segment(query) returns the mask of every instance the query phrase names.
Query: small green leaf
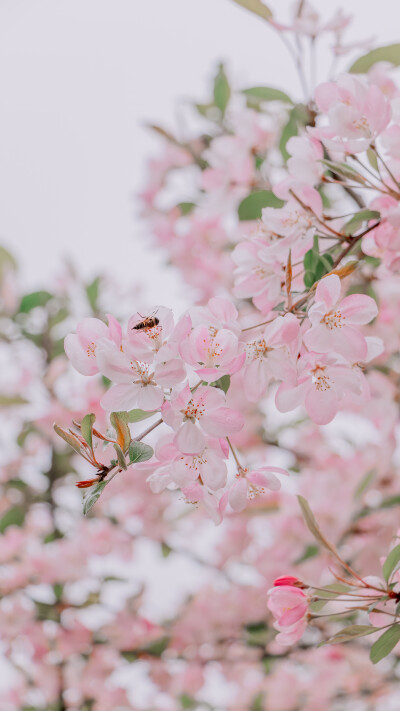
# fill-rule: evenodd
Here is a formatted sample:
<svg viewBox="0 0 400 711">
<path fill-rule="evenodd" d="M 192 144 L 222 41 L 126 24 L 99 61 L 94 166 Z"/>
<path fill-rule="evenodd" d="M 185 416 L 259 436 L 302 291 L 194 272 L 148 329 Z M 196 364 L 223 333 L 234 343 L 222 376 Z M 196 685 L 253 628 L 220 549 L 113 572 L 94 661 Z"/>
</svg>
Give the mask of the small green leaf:
<svg viewBox="0 0 400 711">
<path fill-rule="evenodd" d="M 40 307 L 44 307 L 53 296 L 50 292 L 43 290 L 24 295 L 21 300 L 19 310 L 22 313 L 26 313 L 30 312 L 33 308 Z"/>
<path fill-rule="evenodd" d="M 272 191 L 263 190 L 265 191 L 257 191 L 250 194 L 239 204 L 238 209 L 239 220 L 243 221 L 246 220 L 253 220 L 260 219 L 262 214 L 262 209 L 266 207 L 280 208 L 284 205 L 283 201 L 276 197 Z"/>
<path fill-rule="evenodd" d="M 9 396 L 7 395 L 0 394 L 0 407 L 9 407 L 27 404 L 28 401 L 24 398 L 18 395 Z"/>
<path fill-rule="evenodd" d="M 400 624 L 395 624 L 386 630 L 372 646 L 370 652 L 370 660 L 375 664 L 388 655 L 394 648 L 400 640 Z"/>
<path fill-rule="evenodd" d="M 368 160 L 371 166 L 375 171 L 379 172 L 378 160 L 376 154 L 372 148 L 368 148 L 367 150 L 367 154 Z"/>
<path fill-rule="evenodd" d="M 366 73 L 375 63 L 383 61 L 389 62 L 395 66 L 400 66 L 400 44 L 397 43 L 375 49 L 357 59 L 350 68 L 349 71 L 353 73 Z"/>
<path fill-rule="evenodd" d="M 231 93 L 229 83 L 227 77 L 225 73 L 223 64 L 220 63 L 218 72 L 214 80 L 214 103 L 216 107 L 220 110 L 222 115 L 224 115 L 228 104 Z"/>
<path fill-rule="evenodd" d="M 74 449 L 74 451 L 81 455 L 82 452 L 82 446 L 76 436 L 69 432 L 63 429 L 56 424 L 55 423 L 54 429 L 57 434 Z"/>
<path fill-rule="evenodd" d="M 364 492 L 368 489 L 374 478 L 376 473 L 374 469 L 367 471 L 365 476 L 362 477 L 354 492 L 354 498 L 357 499 L 361 497 Z"/>
<path fill-rule="evenodd" d="M 319 257 L 319 252 L 314 249 L 309 249 L 306 253 L 304 257 L 304 267 L 306 271 L 311 271 L 313 272 L 316 267 L 318 263 Z"/>
<path fill-rule="evenodd" d="M 230 386 L 230 384 L 231 380 L 230 375 L 224 375 L 216 381 L 210 383 L 211 386 L 220 389 L 226 394 Z"/>
<path fill-rule="evenodd" d="M 172 550 L 170 546 L 163 541 L 161 543 L 161 549 L 162 555 L 165 559 L 166 558 L 171 554 Z"/>
<path fill-rule="evenodd" d="M 316 556 L 319 554 L 319 547 L 311 544 L 311 545 L 306 546 L 306 547 L 302 555 L 296 559 L 293 563 L 296 565 Z"/>
<path fill-rule="evenodd" d="M 89 494 L 85 498 L 83 504 L 83 512 L 85 516 L 97 501 L 101 495 L 105 487 L 108 483 L 108 481 L 101 482 L 91 489 Z"/>
<path fill-rule="evenodd" d="M 397 567 L 400 562 L 400 543 L 391 550 L 386 559 L 383 565 L 382 570 L 384 579 L 388 582 L 391 576 Z"/>
<path fill-rule="evenodd" d="M 124 453 L 118 443 L 114 443 L 114 448 L 117 454 L 117 458 L 119 467 L 123 470 L 127 470 L 127 466 Z"/>
<path fill-rule="evenodd" d="M 377 631 L 380 628 L 373 627 L 369 625 L 358 625 L 354 624 L 344 628 L 335 634 L 335 635 L 322 644 L 340 644 L 361 637 L 371 634 Z"/>
<path fill-rule="evenodd" d="M 259 0 L 232 0 L 251 12 L 268 21 L 272 18 L 272 11 L 263 3 Z"/>
<path fill-rule="evenodd" d="M 278 89 L 270 87 L 258 86 L 242 90 L 242 93 L 246 95 L 250 100 L 255 100 L 256 103 L 273 101 L 279 101 L 287 103 L 293 103 L 289 96 L 285 93 Z"/>
<path fill-rule="evenodd" d="M 86 286 L 86 294 L 92 311 L 97 312 L 97 302 L 99 293 L 99 289 L 101 281 L 101 277 L 96 277 L 90 284 Z"/>
<path fill-rule="evenodd" d="M 85 415 L 81 423 L 81 433 L 83 437 L 91 449 L 93 449 L 92 432 L 94 422 L 96 418 L 95 414 L 92 413 Z"/>
<path fill-rule="evenodd" d="M 182 202 L 177 205 L 177 206 L 180 210 L 183 216 L 185 216 L 191 213 L 196 206 L 196 204 L 192 202 Z"/>
<path fill-rule="evenodd" d="M 259 692 L 255 697 L 252 702 L 251 704 L 250 711 L 262 711 L 266 708 L 264 704 L 265 698 L 265 696 L 263 692 Z"/>
<path fill-rule="evenodd" d="M 140 409 L 134 409 L 127 412 L 127 421 L 130 423 L 135 423 L 153 416 L 156 412 L 150 412 L 144 411 Z"/>
<path fill-rule="evenodd" d="M 284 160 L 287 161 L 290 156 L 286 148 L 287 143 L 291 137 L 298 135 L 298 127 L 297 114 L 294 108 L 289 114 L 289 118 L 287 123 L 283 129 L 281 135 L 279 146 L 282 155 Z"/>
<path fill-rule="evenodd" d="M 316 280 L 313 271 L 306 271 L 304 275 L 304 283 L 306 287 L 306 288 L 310 289 L 312 287 Z"/>
<path fill-rule="evenodd" d="M 21 507 L 17 506 L 13 506 L 6 511 L 0 519 L 0 533 L 2 534 L 9 526 L 13 525 L 21 527 L 23 523 L 25 514 L 24 511 Z"/>
<path fill-rule="evenodd" d="M 357 232 L 364 222 L 368 222 L 371 220 L 380 220 L 380 212 L 372 210 L 365 209 L 358 212 L 344 225 L 342 229 L 343 233 L 347 235 L 351 235 Z"/>
<path fill-rule="evenodd" d="M 117 443 L 123 452 L 127 450 L 131 441 L 131 435 L 128 423 L 128 413 L 123 411 L 121 412 L 112 412 L 110 415 L 110 421 L 116 433 L 117 437 Z"/>
<path fill-rule="evenodd" d="M 143 462 L 149 460 L 153 456 L 154 452 L 153 448 L 151 446 L 140 441 L 135 441 L 130 444 L 129 450 L 129 455 L 130 463 L 136 463 Z"/>
<path fill-rule="evenodd" d="M 325 548 L 335 555 L 338 555 L 333 545 L 329 543 L 322 533 L 306 499 L 299 495 L 297 497 L 300 505 L 305 522 L 309 530 L 317 541 L 319 543 Z"/>
<path fill-rule="evenodd" d="M 351 167 L 346 163 L 336 163 L 332 161 L 324 159 L 320 161 L 329 169 L 331 173 L 345 178 L 349 180 L 364 184 L 365 180 L 356 170 Z"/>
</svg>

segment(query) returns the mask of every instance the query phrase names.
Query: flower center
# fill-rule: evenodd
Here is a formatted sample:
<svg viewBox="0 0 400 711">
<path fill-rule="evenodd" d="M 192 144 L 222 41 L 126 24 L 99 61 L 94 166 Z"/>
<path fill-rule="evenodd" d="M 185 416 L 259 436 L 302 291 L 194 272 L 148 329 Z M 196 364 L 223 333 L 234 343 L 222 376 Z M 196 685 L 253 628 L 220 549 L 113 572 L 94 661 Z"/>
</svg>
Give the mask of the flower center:
<svg viewBox="0 0 400 711">
<path fill-rule="evenodd" d="M 321 323 L 325 323 L 325 324 L 330 331 L 336 328 L 342 328 L 345 323 L 345 318 L 342 314 L 338 309 L 337 311 L 328 313 L 321 319 Z"/>
<path fill-rule="evenodd" d="M 331 388 L 331 380 L 328 375 L 324 372 L 327 367 L 318 365 L 311 371 L 312 375 L 312 381 L 315 387 L 319 391 L 324 392 Z"/>
<path fill-rule="evenodd" d="M 92 343 L 87 344 L 87 350 L 86 348 L 87 356 L 90 358 L 95 357 L 96 345 L 93 341 Z"/>
<path fill-rule="evenodd" d="M 185 408 L 181 411 L 187 419 L 192 420 L 200 419 L 204 415 L 205 409 L 204 404 L 200 403 L 195 404 L 192 397 L 188 402 Z"/>
</svg>

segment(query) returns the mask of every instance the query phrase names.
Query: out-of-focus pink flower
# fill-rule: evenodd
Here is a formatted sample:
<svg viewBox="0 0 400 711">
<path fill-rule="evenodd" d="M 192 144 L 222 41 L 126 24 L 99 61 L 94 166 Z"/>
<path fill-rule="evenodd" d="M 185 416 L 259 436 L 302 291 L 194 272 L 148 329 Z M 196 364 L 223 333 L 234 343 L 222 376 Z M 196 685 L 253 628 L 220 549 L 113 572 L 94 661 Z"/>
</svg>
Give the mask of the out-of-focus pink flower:
<svg viewBox="0 0 400 711">
<path fill-rule="evenodd" d="M 356 153 L 366 150 L 375 139 L 382 133 L 389 123 L 391 115 L 390 103 L 380 89 L 375 85 L 370 86 L 365 82 L 351 75 L 343 75 L 335 82 L 327 82 L 318 86 L 315 93 L 315 99 L 319 109 L 327 115 L 329 122 L 327 128 L 313 128 L 309 131 L 324 143 L 330 150 L 343 150 L 349 153 Z"/>
<path fill-rule="evenodd" d="M 268 591 L 267 606 L 274 616 L 276 620 L 274 627 L 279 631 L 276 640 L 283 645 L 291 645 L 298 641 L 302 636 L 307 626 L 308 604 L 307 595 L 300 589 L 292 585 L 279 585 L 272 588 Z"/>
</svg>

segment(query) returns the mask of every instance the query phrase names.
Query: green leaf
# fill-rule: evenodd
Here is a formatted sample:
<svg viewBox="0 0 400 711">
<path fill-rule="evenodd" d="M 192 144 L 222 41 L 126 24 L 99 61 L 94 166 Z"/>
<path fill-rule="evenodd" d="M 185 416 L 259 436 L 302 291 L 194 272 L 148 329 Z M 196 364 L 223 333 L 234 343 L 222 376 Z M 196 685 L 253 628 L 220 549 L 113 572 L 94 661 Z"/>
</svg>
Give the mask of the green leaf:
<svg viewBox="0 0 400 711">
<path fill-rule="evenodd" d="M 396 43 L 375 49 L 357 59 L 350 68 L 349 71 L 353 73 L 366 73 L 375 63 L 383 61 L 389 62 L 395 66 L 400 66 L 400 44 Z"/>
<path fill-rule="evenodd" d="M 335 555 L 338 555 L 333 545 L 329 543 L 322 533 L 312 512 L 308 503 L 304 497 L 298 495 L 297 497 L 302 511 L 303 517 L 307 526 L 309 530 L 317 541 L 319 543 L 325 548 Z"/>
<path fill-rule="evenodd" d="M 251 704 L 250 711 L 262 711 L 266 708 L 264 704 L 265 697 L 263 692 L 259 692 L 253 700 Z"/>
<path fill-rule="evenodd" d="M 128 423 L 128 413 L 123 411 L 121 412 L 112 412 L 110 415 L 110 421 L 116 433 L 117 437 L 117 442 L 123 453 L 127 450 L 131 441 L 131 435 Z"/>
<path fill-rule="evenodd" d="M 272 101 L 279 101 L 287 103 L 293 103 L 289 96 L 285 93 L 278 89 L 270 87 L 260 86 L 243 89 L 241 93 L 246 95 L 249 99 L 257 101 L 256 103 Z"/>
<path fill-rule="evenodd" d="M 361 497 L 364 492 L 368 489 L 374 478 L 376 473 L 374 469 L 368 471 L 364 477 L 362 477 L 354 492 L 354 498 L 357 499 Z"/>
<path fill-rule="evenodd" d="M 161 550 L 163 558 L 167 558 L 170 555 L 172 551 L 171 547 L 166 543 L 163 540 L 161 543 Z"/>
<path fill-rule="evenodd" d="M 291 137 L 298 135 L 298 127 L 297 114 L 294 108 L 289 114 L 289 118 L 287 123 L 282 131 L 280 140 L 279 144 L 279 148 L 283 157 L 286 162 L 290 156 L 286 148 L 287 143 Z"/>
<path fill-rule="evenodd" d="M 368 160 L 371 166 L 375 171 L 379 172 L 378 160 L 376 154 L 372 148 L 368 148 L 367 150 L 367 154 Z"/>
<path fill-rule="evenodd" d="M 89 494 L 85 498 L 83 504 L 83 511 L 84 515 L 88 514 L 91 509 L 100 497 L 105 487 L 108 483 L 108 481 L 101 482 L 91 489 Z"/>
<path fill-rule="evenodd" d="M 365 209 L 358 212 L 343 226 L 342 230 L 345 235 L 351 235 L 355 233 L 361 227 L 363 223 L 372 220 L 379 220 L 381 215 L 379 211 Z"/>
<path fill-rule="evenodd" d="M 236 4 L 240 5 L 251 12 L 268 21 L 269 21 L 272 16 L 272 11 L 263 3 L 259 0 L 233 0 Z"/>
<path fill-rule="evenodd" d="M 312 287 L 316 280 L 313 271 L 306 271 L 303 278 L 304 282 L 304 285 L 309 289 Z"/>
<path fill-rule="evenodd" d="M 225 73 L 223 64 L 220 64 L 218 72 L 214 80 L 214 104 L 221 112 L 224 116 L 230 98 L 231 92 L 229 84 L 227 77 Z"/>
<path fill-rule="evenodd" d="M 22 313 L 26 313 L 30 312 L 33 308 L 40 307 L 44 307 L 53 296 L 49 291 L 41 290 L 24 295 L 21 300 L 19 310 Z"/>
<path fill-rule="evenodd" d="M 332 637 L 330 639 L 323 643 L 323 645 L 328 644 L 339 644 L 359 638 L 376 632 L 380 628 L 373 627 L 369 625 L 359 625 L 355 624 L 344 628 L 338 632 Z"/>
<path fill-rule="evenodd" d="M 92 432 L 94 422 L 96 418 L 95 414 L 91 413 L 86 415 L 82 420 L 81 425 L 81 433 L 87 444 L 89 445 L 90 449 L 93 449 Z"/>
<path fill-rule="evenodd" d="M 304 257 L 304 266 L 305 270 L 313 272 L 317 265 L 319 260 L 319 252 L 314 249 L 309 249 L 306 253 Z"/>
<path fill-rule="evenodd" d="M 400 543 L 391 550 L 386 559 L 382 567 L 383 576 L 387 583 L 391 576 L 397 567 L 400 562 Z"/>
<path fill-rule="evenodd" d="M 302 555 L 295 560 L 294 563 L 296 565 L 316 556 L 319 554 L 319 547 L 311 544 L 311 545 L 306 546 L 306 547 Z"/>
<path fill-rule="evenodd" d="M 185 216 L 191 213 L 192 211 L 196 206 L 197 205 L 193 202 L 182 202 L 177 205 L 177 206 L 180 210 L 182 214 L 182 216 Z"/>
<path fill-rule="evenodd" d="M 2 534 L 9 526 L 13 525 L 18 526 L 22 526 L 24 519 L 25 514 L 23 509 L 19 506 L 15 506 L 8 509 L 3 515 L 0 519 L 0 533 Z"/>
<path fill-rule="evenodd" d="M 140 409 L 134 409 L 127 412 L 127 422 L 131 423 L 135 423 L 153 416 L 156 412 L 150 412 L 144 411 Z"/>
<path fill-rule="evenodd" d="M 81 455 L 82 452 L 82 446 L 76 436 L 69 432 L 64 430 L 55 423 L 54 428 L 55 432 L 70 446 L 74 449 L 74 451 Z"/>
<path fill-rule="evenodd" d="M 123 470 L 127 471 L 127 466 L 124 453 L 118 443 L 114 443 L 114 448 L 117 454 L 117 458 L 119 467 Z"/>
<path fill-rule="evenodd" d="M 265 190 L 263 191 L 257 191 L 252 193 L 242 200 L 238 207 L 239 220 L 243 221 L 246 220 L 253 220 L 260 219 L 262 214 L 262 209 L 265 207 L 281 208 L 284 204 L 284 202 L 278 198 L 270 191 Z"/>
<path fill-rule="evenodd" d="M 92 311 L 97 312 L 97 302 L 99 293 L 99 289 L 101 281 L 101 277 L 96 277 L 90 284 L 86 286 L 86 294 Z"/>
<path fill-rule="evenodd" d="M 24 398 L 18 395 L 9 396 L 0 394 L 0 407 L 9 407 L 27 404 L 28 401 Z"/>
<path fill-rule="evenodd" d="M 129 455 L 130 463 L 136 463 L 143 462 L 149 460 L 153 456 L 154 452 L 153 448 L 151 446 L 140 441 L 135 441 L 130 444 L 129 450 Z"/>
<path fill-rule="evenodd" d="M 400 640 L 400 624 L 396 624 L 386 630 L 372 646 L 370 652 L 370 660 L 375 664 L 388 655 L 394 648 Z"/>
<path fill-rule="evenodd" d="M 224 375 L 216 381 L 210 383 L 211 386 L 220 389 L 226 394 L 230 386 L 230 382 L 231 380 L 230 375 Z"/>
<path fill-rule="evenodd" d="M 336 163 L 332 161 L 324 159 L 320 161 L 334 174 L 359 183 L 364 184 L 365 180 L 356 170 L 351 167 L 346 163 Z"/>
</svg>

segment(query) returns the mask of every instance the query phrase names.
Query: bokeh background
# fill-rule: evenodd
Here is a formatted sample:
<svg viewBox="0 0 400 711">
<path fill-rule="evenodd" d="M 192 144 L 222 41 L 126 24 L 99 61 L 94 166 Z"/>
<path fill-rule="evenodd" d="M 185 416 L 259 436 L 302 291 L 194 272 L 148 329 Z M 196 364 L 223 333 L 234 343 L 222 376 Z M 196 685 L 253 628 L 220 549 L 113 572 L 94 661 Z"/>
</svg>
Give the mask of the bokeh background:
<svg viewBox="0 0 400 711">
<path fill-rule="evenodd" d="M 163 255 L 150 249 L 150 240 L 140 220 L 135 195 L 143 185 L 146 160 L 158 151 L 159 140 L 144 126 L 149 121 L 185 132 L 185 111 L 189 101 L 206 99 L 218 62 L 224 60 L 233 86 L 268 85 L 288 90 L 294 97 L 299 96 L 298 81 L 291 61 L 278 36 L 267 25 L 228 0 L 0 0 L 0 241 L 18 257 L 25 286 L 35 288 L 56 274 L 63 260 L 72 260 L 86 278 L 108 270 L 128 285 L 142 280 L 151 304 L 162 302 L 175 308 L 184 301 L 183 286 L 176 272 L 163 269 Z M 363 0 L 348 0 L 344 3 L 318 0 L 314 5 L 328 19 L 339 6 L 356 17 L 348 32 L 348 41 L 374 37 L 375 45 L 398 40 L 398 0 L 381 0 L 371 23 L 371 6 Z M 269 3 L 281 20 L 290 15 L 290 0 L 273 0 Z M 321 52 L 318 69 L 321 79 L 325 77 L 329 56 Z"/>
</svg>

